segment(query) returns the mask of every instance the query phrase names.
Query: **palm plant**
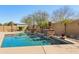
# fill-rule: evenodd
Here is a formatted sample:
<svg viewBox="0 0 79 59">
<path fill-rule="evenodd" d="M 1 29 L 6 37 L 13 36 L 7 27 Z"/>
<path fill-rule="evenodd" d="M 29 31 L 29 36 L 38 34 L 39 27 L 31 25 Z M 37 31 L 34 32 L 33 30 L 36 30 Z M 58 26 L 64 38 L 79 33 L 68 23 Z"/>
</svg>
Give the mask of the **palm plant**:
<svg viewBox="0 0 79 59">
<path fill-rule="evenodd" d="M 63 24 L 64 24 L 64 28 L 65 32 L 64 32 L 66 35 L 67 31 L 67 25 L 71 23 L 73 21 L 71 20 L 66 19 L 60 22 Z"/>
<path fill-rule="evenodd" d="M 64 27 L 65 29 L 64 30 L 66 35 L 67 29 L 67 24 L 71 23 L 71 18 L 72 20 L 75 15 L 73 11 L 72 13 L 72 11 L 69 7 L 65 6 L 61 8 L 53 12 L 53 13 L 52 17 L 55 22 L 60 22 L 61 21 L 63 25 L 64 23 Z"/>
</svg>

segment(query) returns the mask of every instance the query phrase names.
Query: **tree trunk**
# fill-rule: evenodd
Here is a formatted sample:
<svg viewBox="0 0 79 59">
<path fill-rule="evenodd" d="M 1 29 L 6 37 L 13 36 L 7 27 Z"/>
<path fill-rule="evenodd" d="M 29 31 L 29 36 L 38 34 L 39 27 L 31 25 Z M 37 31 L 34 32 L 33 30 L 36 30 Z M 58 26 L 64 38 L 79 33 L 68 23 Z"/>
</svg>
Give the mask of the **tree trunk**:
<svg viewBox="0 0 79 59">
<path fill-rule="evenodd" d="M 65 34 L 64 32 L 65 36 L 67 32 L 66 28 L 67 30 L 67 24 L 65 23 L 64 25 L 65 29 Z"/>
</svg>

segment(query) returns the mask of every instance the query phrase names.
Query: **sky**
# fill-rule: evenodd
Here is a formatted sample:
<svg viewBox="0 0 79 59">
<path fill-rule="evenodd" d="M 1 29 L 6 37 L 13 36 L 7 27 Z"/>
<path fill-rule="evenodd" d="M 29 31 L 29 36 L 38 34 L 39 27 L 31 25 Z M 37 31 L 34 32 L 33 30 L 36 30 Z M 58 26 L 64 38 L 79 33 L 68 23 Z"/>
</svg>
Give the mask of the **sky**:
<svg viewBox="0 0 79 59">
<path fill-rule="evenodd" d="M 0 5 L 0 23 L 4 23 L 12 21 L 16 23 L 21 23 L 21 21 L 23 17 L 38 11 L 40 10 L 41 11 L 46 11 L 50 16 L 52 13 L 52 12 L 59 8 L 63 7 L 63 5 Z M 73 6 L 75 5 L 70 5 L 72 6 L 68 6 L 76 13 L 78 13 L 79 11 L 79 6 L 77 5 Z"/>
</svg>

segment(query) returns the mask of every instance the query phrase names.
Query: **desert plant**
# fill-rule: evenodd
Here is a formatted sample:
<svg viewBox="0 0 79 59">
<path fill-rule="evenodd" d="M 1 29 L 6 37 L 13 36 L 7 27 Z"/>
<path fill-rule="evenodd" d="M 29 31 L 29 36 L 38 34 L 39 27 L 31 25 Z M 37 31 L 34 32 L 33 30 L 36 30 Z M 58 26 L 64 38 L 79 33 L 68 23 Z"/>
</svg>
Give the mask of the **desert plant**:
<svg viewBox="0 0 79 59">
<path fill-rule="evenodd" d="M 60 23 L 64 24 L 65 31 L 64 29 L 65 33 L 64 31 L 65 35 L 67 31 L 66 32 L 67 28 L 67 24 L 71 23 L 71 19 L 74 18 L 75 14 L 71 9 L 72 8 L 70 8 L 66 6 L 63 7 L 54 11 L 52 15 L 52 17 L 53 21 L 58 22 L 62 22 Z"/>
</svg>

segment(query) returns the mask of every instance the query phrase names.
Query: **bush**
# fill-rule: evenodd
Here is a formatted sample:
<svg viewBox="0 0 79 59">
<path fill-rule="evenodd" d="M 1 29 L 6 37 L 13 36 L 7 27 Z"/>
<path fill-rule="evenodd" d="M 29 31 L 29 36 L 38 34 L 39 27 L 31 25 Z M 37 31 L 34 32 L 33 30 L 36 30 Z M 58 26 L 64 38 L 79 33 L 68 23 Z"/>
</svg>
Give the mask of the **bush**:
<svg viewBox="0 0 79 59">
<path fill-rule="evenodd" d="M 21 31 L 22 31 L 24 27 L 18 27 L 18 30 Z"/>
</svg>

